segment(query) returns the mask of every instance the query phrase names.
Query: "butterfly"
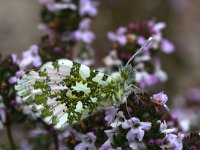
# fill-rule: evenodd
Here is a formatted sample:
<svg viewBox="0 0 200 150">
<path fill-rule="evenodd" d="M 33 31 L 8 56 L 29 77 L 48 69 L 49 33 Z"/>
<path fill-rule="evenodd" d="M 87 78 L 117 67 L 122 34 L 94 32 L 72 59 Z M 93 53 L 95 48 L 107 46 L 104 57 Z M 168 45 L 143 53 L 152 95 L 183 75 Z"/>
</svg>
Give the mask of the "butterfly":
<svg viewBox="0 0 200 150">
<path fill-rule="evenodd" d="M 105 74 L 93 69 L 89 68 L 88 66 L 71 61 L 67 59 L 60 59 L 54 62 L 49 62 L 45 63 L 42 67 L 35 71 L 31 70 L 26 73 L 19 78 L 15 88 L 18 94 L 27 105 L 35 112 L 38 117 L 42 118 L 44 122 L 55 127 L 55 128 L 60 129 L 79 121 L 88 116 L 99 110 L 111 105 L 118 105 L 125 102 L 127 97 L 134 89 L 134 85 L 132 84 L 134 81 L 134 69 L 130 63 L 133 58 L 149 43 L 153 40 L 150 37 L 146 42 L 130 59 L 125 66 L 120 68 L 118 72 L 115 72 L 110 75 Z"/>
</svg>

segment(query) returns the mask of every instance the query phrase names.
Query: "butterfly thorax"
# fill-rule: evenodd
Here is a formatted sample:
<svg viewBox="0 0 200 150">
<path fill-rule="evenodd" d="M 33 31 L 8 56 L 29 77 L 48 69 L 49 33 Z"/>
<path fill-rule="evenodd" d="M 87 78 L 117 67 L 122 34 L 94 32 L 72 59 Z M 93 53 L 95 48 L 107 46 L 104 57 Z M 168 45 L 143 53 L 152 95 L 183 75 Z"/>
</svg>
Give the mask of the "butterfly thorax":
<svg viewBox="0 0 200 150">
<path fill-rule="evenodd" d="M 113 101 L 115 105 L 116 104 L 119 104 L 125 102 L 127 97 L 128 97 L 128 96 L 133 90 L 132 86 L 130 85 L 134 84 L 135 74 L 135 73 L 132 66 L 130 65 L 127 67 L 121 67 L 120 71 L 118 72 L 112 73 L 111 76 L 113 79 L 116 85 L 116 91 L 114 95 L 115 96 Z"/>
</svg>

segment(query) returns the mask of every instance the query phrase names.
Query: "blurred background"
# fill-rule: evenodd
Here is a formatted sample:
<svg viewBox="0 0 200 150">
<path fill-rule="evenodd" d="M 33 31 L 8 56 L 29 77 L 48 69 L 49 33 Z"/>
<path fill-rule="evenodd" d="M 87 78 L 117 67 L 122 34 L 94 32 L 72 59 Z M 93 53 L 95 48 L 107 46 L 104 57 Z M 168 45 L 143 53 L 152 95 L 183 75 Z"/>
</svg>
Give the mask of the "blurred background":
<svg viewBox="0 0 200 150">
<path fill-rule="evenodd" d="M 200 6 L 200 0 L 124 0 L 101 0 L 99 8 L 99 12 L 92 25 L 92 29 L 96 35 L 96 38 L 93 47 L 95 50 L 96 63 L 100 65 L 102 64 L 102 58 L 107 54 L 110 49 L 111 44 L 107 39 L 107 31 L 115 31 L 120 26 L 126 26 L 129 22 L 133 21 L 156 20 L 156 22 L 164 22 L 168 25 L 164 31 L 164 36 L 175 44 L 176 52 L 169 55 L 161 55 L 163 68 L 167 72 L 169 79 L 161 89 L 157 89 L 165 91 L 170 98 L 170 103 L 173 103 L 173 101 L 177 95 L 183 95 L 190 89 L 194 87 L 200 87 L 200 18 L 199 20 L 200 12 L 199 10 Z M 21 52 L 27 49 L 33 44 L 37 44 L 40 40 L 42 33 L 38 28 L 38 24 L 40 21 L 40 12 L 41 6 L 37 0 L 0 0 L 0 53 L 5 55 L 7 54 L 14 53 L 21 54 Z M 14 136 L 22 136 L 17 134 Z M 24 132 L 22 129 L 21 133 Z"/>
<path fill-rule="evenodd" d="M 200 44 L 199 40 L 200 32 L 200 22 L 199 18 L 200 14 L 199 8 L 200 4 L 200 0 L 154 0 L 153 2 L 150 0 L 102 0 L 99 7 L 99 12 L 93 23 L 92 29 L 96 35 L 96 39 L 93 46 L 96 54 L 96 62 L 101 63 L 102 56 L 105 56 L 109 50 L 110 46 L 110 42 L 108 41 L 106 36 L 108 31 L 114 31 L 120 26 L 126 26 L 131 21 L 140 21 L 153 19 L 159 22 L 166 22 L 167 27 L 164 31 L 164 36 L 173 42 L 176 48 L 176 52 L 171 55 L 167 55 L 161 56 L 163 60 L 162 63 L 163 67 L 169 75 L 169 79 L 166 86 L 163 90 L 172 96 L 175 94 L 181 94 L 192 87 L 200 86 L 200 77 L 199 79 L 200 71 L 200 49 L 199 51 Z M 0 0 L 0 52 L 4 54 L 16 53 L 20 54 L 24 50 L 28 49 L 30 45 L 37 43 L 40 39 L 42 33 L 38 28 L 38 24 L 40 20 L 40 12 L 41 6 L 37 0 L 28 1 L 26 0 Z"/>
</svg>

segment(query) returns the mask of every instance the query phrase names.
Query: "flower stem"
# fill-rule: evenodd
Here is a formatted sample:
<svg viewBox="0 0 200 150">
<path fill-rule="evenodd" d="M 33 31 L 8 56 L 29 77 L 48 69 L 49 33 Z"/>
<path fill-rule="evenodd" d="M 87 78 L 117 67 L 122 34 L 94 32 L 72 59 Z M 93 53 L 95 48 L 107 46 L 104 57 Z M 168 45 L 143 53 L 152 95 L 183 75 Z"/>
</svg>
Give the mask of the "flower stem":
<svg viewBox="0 0 200 150">
<path fill-rule="evenodd" d="M 53 134 L 54 140 L 55 150 L 59 150 L 59 146 L 58 135 L 56 131 L 55 130 Z"/>
<path fill-rule="evenodd" d="M 11 129 L 11 125 L 9 117 L 7 113 L 6 114 L 6 129 L 8 138 L 11 148 L 11 150 L 15 150 L 16 149 L 15 146 L 12 135 Z"/>
</svg>

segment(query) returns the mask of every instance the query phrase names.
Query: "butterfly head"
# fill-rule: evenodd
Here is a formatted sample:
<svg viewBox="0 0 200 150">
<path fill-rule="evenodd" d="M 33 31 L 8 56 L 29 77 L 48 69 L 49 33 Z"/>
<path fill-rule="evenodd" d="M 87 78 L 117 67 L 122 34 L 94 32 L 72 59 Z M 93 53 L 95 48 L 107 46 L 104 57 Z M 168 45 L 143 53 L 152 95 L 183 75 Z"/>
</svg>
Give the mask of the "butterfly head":
<svg viewBox="0 0 200 150">
<path fill-rule="evenodd" d="M 155 39 L 151 37 L 145 42 L 145 43 L 128 61 L 125 66 L 121 67 L 119 70 L 119 72 L 112 73 L 111 76 L 115 82 L 117 86 L 117 91 L 115 95 L 116 101 L 123 102 L 124 102 L 129 95 L 133 92 L 136 86 L 135 85 L 135 70 L 133 66 L 132 67 L 131 62 L 135 56 L 141 52 L 144 48 L 146 46 Z"/>
<path fill-rule="evenodd" d="M 121 103 L 125 102 L 127 97 L 128 97 L 128 95 L 133 91 L 133 87 L 132 89 L 131 85 L 134 84 L 135 72 L 133 67 L 131 66 L 133 65 L 129 65 L 125 67 L 121 67 L 121 69 L 117 72 L 112 73 L 111 76 L 111 77 L 115 83 L 116 87 L 114 102 L 118 104 Z"/>
</svg>

